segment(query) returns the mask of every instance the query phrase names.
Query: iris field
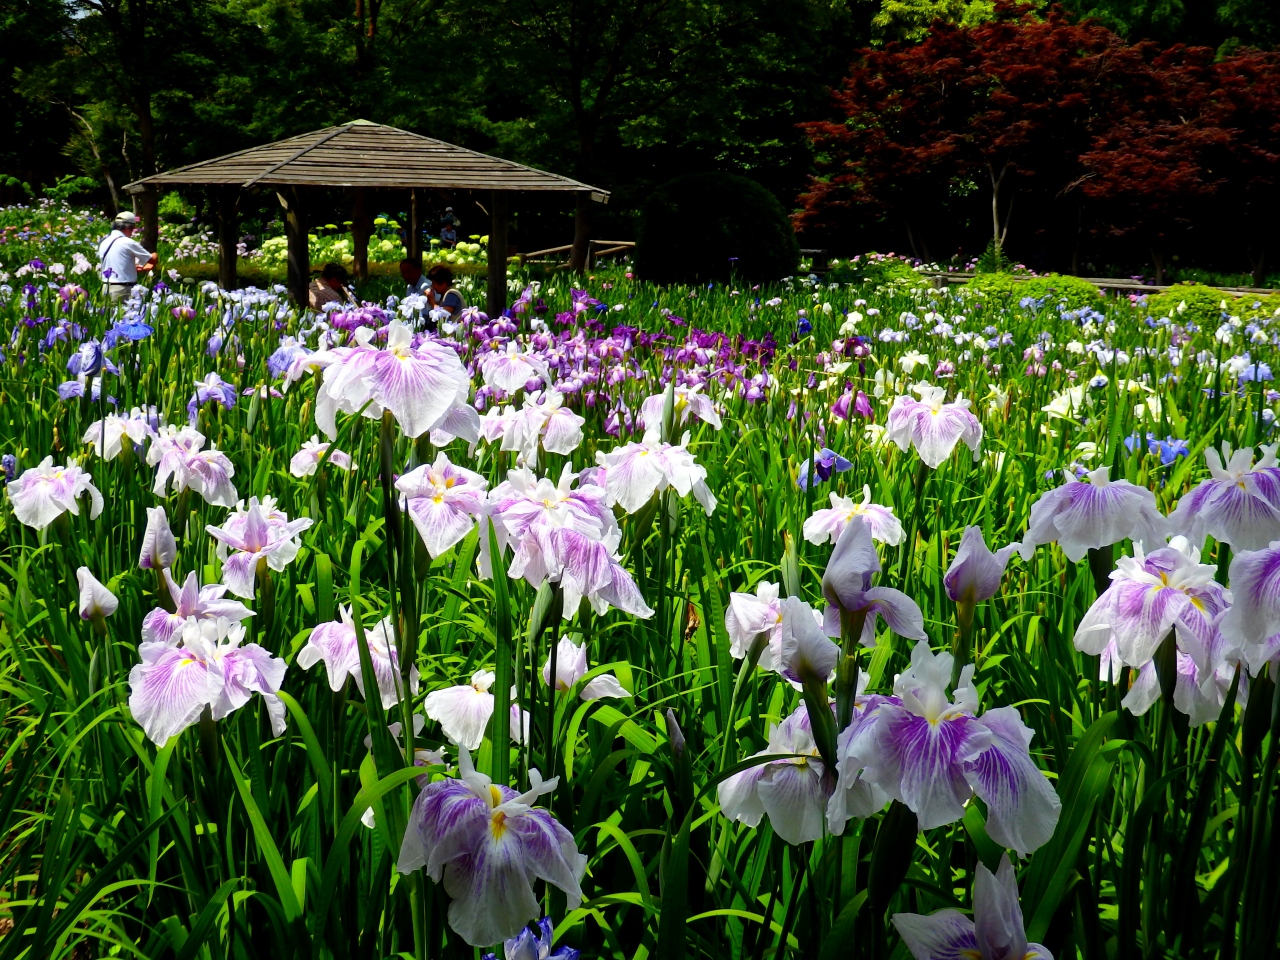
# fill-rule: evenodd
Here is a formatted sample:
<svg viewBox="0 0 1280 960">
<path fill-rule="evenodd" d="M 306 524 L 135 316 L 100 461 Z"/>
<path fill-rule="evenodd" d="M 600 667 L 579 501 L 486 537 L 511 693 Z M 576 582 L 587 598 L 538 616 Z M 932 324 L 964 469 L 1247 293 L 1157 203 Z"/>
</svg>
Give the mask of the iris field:
<svg viewBox="0 0 1280 960">
<path fill-rule="evenodd" d="M 280 292 L 159 283 L 112 309 L 89 273 L 70 273 L 81 232 L 13 231 L 0 252 L 0 450 L 7 487 L 0 504 L 0 958 L 76 957 L 593 958 L 1260 958 L 1276 953 L 1280 917 L 1277 761 L 1280 757 L 1280 484 L 1270 366 L 1280 310 L 1264 300 L 1081 299 L 940 291 L 904 278 L 840 284 L 803 276 L 769 287 L 654 288 L 619 267 L 513 284 L 510 316 L 434 316 L 417 297 L 317 315 L 295 310 Z"/>
</svg>

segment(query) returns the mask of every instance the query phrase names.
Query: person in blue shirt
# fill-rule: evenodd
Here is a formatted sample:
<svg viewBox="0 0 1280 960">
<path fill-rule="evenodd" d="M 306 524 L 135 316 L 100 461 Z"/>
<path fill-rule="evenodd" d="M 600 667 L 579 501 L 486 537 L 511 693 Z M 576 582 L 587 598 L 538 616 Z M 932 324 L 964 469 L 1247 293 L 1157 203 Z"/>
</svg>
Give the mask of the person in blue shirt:
<svg viewBox="0 0 1280 960">
<path fill-rule="evenodd" d="M 406 258 L 401 261 L 399 267 L 400 273 L 406 284 L 405 296 L 420 295 L 429 297 L 430 281 L 424 276 L 421 262 Z"/>
</svg>

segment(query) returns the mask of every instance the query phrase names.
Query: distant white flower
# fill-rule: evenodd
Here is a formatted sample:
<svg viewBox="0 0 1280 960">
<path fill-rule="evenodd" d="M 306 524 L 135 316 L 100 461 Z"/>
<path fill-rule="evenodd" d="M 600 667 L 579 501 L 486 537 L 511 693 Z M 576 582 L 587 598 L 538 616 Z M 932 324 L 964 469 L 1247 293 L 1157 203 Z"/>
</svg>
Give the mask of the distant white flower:
<svg viewBox="0 0 1280 960">
<path fill-rule="evenodd" d="M 327 442 L 320 442 L 317 435 L 312 435 L 311 439 L 304 442 L 301 449 L 290 459 L 290 473 L 295 477 L 300 478 L 313 475 L 319 467 L 319 463 L 331 445 Z M 351 457 L 341 450 L 334 450 L 325 462 L 348 472 L 351 468 Z"/>
</svg>

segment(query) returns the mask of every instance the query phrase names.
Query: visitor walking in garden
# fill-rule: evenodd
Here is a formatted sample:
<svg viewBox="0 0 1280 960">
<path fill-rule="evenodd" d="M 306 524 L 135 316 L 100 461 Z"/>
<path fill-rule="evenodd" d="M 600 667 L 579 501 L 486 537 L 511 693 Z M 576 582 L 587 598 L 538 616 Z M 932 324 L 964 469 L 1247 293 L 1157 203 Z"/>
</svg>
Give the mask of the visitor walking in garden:
<svg viewBox="0 0 1280 960">
<path fill-rule="evenodd" d="M 124 211 L 117 214 L 110 233 L 100 241 L 97 250 L 100 275 L 103 281 L 105 290 L 113 303 L 125 299 L 138 281 L 138 274 L 152 272 L 157 262 L 157 254 L 149 251 L 132 238 L 141 221 L 132 211 Z"/>
</svg>

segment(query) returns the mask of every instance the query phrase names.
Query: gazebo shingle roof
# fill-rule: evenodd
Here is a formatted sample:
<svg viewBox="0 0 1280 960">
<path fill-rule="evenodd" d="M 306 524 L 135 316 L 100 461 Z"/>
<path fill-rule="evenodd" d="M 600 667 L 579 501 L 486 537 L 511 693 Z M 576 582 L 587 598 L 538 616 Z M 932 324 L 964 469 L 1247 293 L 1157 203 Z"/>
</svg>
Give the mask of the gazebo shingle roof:
<svg viewBox="0 0 1280 960">
<path fill-rule="evenodd" d="M 356 120 L 160 173 L 127 185 L 126 190 L 133 194 L 149 186 L 192 184 L 238 186 L 244 189 L 255 186 L 306 186 L 424 188 L 590 193 L 593 200 L 607 202 L 608 192 L 581 182 L 389 126 Z"/>
</svg>

